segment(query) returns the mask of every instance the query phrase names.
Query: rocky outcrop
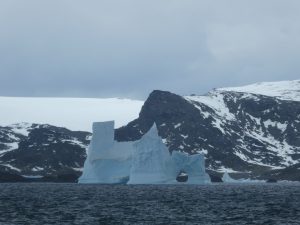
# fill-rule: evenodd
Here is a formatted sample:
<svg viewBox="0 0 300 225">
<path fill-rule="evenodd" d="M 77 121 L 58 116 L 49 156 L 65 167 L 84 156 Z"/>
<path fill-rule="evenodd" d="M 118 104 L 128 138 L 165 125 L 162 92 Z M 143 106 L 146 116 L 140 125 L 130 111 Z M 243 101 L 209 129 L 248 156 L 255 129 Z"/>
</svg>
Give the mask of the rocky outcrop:
<svg viewBox="0 0 300 225">
<path fill-rule="evenodd" d="M 86 147 L 88 146 L 90 137 L 91 134 L 87 132 L 71 131 L 65 128 L 61 128 L 49 125 L 33 124 L 23 123 L 5 127 L 0 127 L 0 138 L 1 142 L 0 157 L 0 171 L 7 173 L 18 175 L 33 176 L 47 176 L 51 180 L 55 179 L 58 177 L 68 177 L 72 176 L 74 181 L 80 176 L 86 155 Z"/>
</svg>

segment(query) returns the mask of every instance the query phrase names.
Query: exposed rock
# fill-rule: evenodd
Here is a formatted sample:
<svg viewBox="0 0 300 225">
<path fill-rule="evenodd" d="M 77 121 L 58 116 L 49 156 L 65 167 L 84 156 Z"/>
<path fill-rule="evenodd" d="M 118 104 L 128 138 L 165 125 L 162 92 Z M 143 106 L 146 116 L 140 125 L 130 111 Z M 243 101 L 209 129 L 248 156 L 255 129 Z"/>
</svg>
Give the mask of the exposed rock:
<svg viewBox="0 0 300 225">
<path fill-rule="evenodd" d="M 56 177 L 60 174 L 71 174 L 75 176 L 80 176 L 86 155 L 86 148 L 89 143 L 89 138 L 91 134 L 87 132 L 74 131 L 49 125 L 32 124 L 24 123 L 6 127 L 0 127 L 0 138 L 2 147 L 0 150 L 0 171 L 20 175 L 37 176 L 35 175 Z"/>
</svg>

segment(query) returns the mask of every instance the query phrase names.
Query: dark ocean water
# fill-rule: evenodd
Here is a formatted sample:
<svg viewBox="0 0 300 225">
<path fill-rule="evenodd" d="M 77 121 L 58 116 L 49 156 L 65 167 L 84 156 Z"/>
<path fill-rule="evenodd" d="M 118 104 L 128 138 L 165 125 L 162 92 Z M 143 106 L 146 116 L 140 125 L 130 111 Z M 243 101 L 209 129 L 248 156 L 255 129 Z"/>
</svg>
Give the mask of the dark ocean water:
<svg viewBox="0 0 300 225">
<path fill-rule="evenodd" d="M 117 185 L 82 185 L 74 184 L 18 183 L 16 184 L 0 184 L 0 224 L 102 224 L 237 224 L 300 224 L 300 185 L 294 184 L 273 184 L 209 185 L 196 186 L 178 185 L 139 185 L 135 186 Z"/>
</svg>

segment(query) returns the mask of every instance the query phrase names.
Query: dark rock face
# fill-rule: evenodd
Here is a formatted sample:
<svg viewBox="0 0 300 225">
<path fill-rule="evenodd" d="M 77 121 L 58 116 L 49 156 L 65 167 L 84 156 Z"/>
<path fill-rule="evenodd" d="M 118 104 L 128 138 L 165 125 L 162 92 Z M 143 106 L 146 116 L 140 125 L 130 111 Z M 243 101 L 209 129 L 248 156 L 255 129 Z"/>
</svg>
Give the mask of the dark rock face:
<svg viewBox="0 0 300 225">
<path fill-rule="evenodd" d="M 300 146 L 300 102 L 280 100 L 273 97 L 244 93 L 224 91 L 214 91 L 205 96 L 196 96 L 182 97 L 165 91 L 154 91 L 150 95 L 143 107 L 138 118 L 127 125 L 116 130 L 115 139 L 119 141 L 130 141 L 139 139 L 151 126 L 155 121 L 161 136 L 171 151 L 184 151 L 190 154 L 204 153 L 206 157 L 206 166 L 209 171 L 222 171 L 224 168 L 245 173 L 254 178 L 259 178 L 262 173 L 278 167 L 284 168 L 299 162 Z"/>
<path fill-rule="evenodd" d="M 222 177 L 219 176 L 221 175 L 217 175 L 210 173 L 212 174 L 208 174 L 210 175 L 211 182 L 216 183 L 222 183 L 223 182 Z"/>
<path fill-rule="evenodd" d="M 271 179 L 273 178 L 269 179 L 265 182 L 270 183 L 277 183 L 277 180 L 275 179 Z"/>
<path fill-rule="evenodd" d="M 300 181 L 300 163 L 293 165 L 283 169 L 280 169 L 269 171 L 264 174 L 262 174 L 262 177 L 266 179 L 279 180 L 296 181 Z"/>
<path fill-rule="evenodd" d="M 25 180 L 26 179 L 21 176 L 16 174 L 15 174 L 7 172 L 0 171 L 0 183 L 3 182 L 24 182 Z"/>
<path fill-rule="evenodd" d="M 90 133 L 86 132 L 71 131 L 67 129 L 48 125 L 28 124 L 20 124 L 13 127 L 1 127 L 0 130 L 1 147 L 0 152 L 0 171 L 13 174 L 20 175 L 34 176 L 36 175 L 49 177 L 53 180 L 59 177 L 66 177 L 70 180 L 76 180 L 81 173 L 82 168 L 86 157 L 86 148 L 89 143 Z"/>
</svg>

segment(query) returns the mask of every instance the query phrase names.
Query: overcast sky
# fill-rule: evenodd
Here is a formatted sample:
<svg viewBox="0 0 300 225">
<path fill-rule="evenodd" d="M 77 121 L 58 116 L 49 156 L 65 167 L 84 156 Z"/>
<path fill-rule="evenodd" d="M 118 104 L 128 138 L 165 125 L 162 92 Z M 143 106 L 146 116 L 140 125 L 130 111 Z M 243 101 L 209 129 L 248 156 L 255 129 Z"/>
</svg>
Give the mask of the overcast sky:
<svg viewBox="0 0 300 225">
<path fill-rule="evenodd" d="M 215 87 L 234 86 L 248 84 L 252 82 L 300 79 L 300 0 L 208 0 L 204 1 L 198 0 L 109 0 L 105 1 L 97 0 L 0 0 L 0 96 L 114 97 L 126 97 L 143 99 L 154 89 L 168 90 L 179 94 L 204 93 Z"/>
</svg>

